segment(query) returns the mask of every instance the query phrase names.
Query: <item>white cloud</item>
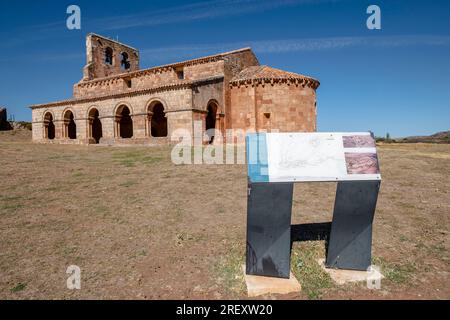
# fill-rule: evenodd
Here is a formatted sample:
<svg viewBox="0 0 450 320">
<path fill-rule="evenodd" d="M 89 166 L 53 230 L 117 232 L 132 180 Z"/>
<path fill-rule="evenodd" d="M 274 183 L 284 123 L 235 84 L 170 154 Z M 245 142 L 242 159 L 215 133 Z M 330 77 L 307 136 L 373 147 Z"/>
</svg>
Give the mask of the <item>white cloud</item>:
<svg viewBox="0 0 450 320">
<path fill-rule="evenodd" d="M 187 59 L 245 47 L 252 47 L 255 53 L 261 54 L 299 52 L 337 50 L 349 48 L 363 47 L 386 48 L 412 46 L 446 46 L 450 45 L 450 36 L 442 35 L 401 35 L 397 36 L 345 37 L 312 38 L 302 39 L 270 40 L 248 41 L 214 44 L 203 44 L 156 48 L 152 48 L 141 50 L 141 58 L 144 60 L 154 61 L 171 60 Z"/>
<path fill-rule="evenodd" d="M 335 2 L 340 0 L 214 0 L 194 3 L 175 7 L 171 7 L 137 14 L 124 15 L 113 17 L 93 20 L 92 23 L 97 26 L 101 30 L 114 30 L 131 28 L 135 27 L 150 26 L 166 24 L 171 24 L 222 17 L 226 17 L 265 11 L 281 7 L 323 3 L 330 2 Z"/>
<path fill-rule="evenodd" d="M 137 13 L 90 19 L 86 18 L 82 7 L 82 29 L 88 28 L 93 31 L 101 32 L 141 27 L 182 23 L 204 20 L 222 17 L 228 17 L 265 11 L 283 7 L 336 2 L 340 2 L 345 0 L 215 0 L 211 1 L 205 1 L 153 10 Z M 8 48 L 25 44 L 34 41 L 42 41 L 48 39 L 61 39 L 67 37 L 67 31 L 64 18 L 59 21 L 25 27 L 12 31 L 0 31 L 0 39 L 6 39 L 0 42 L 0 48 Z M 11 37 L 13 31 L 15 36 Z"/>
<path fill-rule="evenodd" d="M 450 46 L 450 36 L 444 35 L 397 35 L 399 36 L 343 37 L 313 38 L 299 39 L 271 40 L 247 41 L 223 43 L 201 44 L 190 44 L 177 46 L 153 48 L 149 48 L 140 50 L 141 61 L 146 65 L 155 65 L 163 63 L 170 63 L 228 51 L 250 46 L 256 54 L 279 54 L 297 52 L 310 52 L 319 51 L 342 50 L 356 48 L 388 48 L 420 46 Z M 54 53 L 27 55 L 4 56 L 0 58 L 0 62 L 5 62 L 12 61 L 16 59 L 32 58 L 38 61 L 64 61 L 84 58 L 84 53 L 80 52 L 74 53 Z"/>
</svg>

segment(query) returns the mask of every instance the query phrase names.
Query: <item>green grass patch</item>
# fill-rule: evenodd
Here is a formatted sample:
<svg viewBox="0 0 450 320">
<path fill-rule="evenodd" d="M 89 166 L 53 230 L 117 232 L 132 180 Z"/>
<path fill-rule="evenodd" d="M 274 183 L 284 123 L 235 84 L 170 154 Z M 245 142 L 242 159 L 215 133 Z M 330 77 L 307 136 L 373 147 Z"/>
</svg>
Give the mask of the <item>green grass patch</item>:
<svg viewBox="0 0 450 320">
<path fill-rule="evenodd" d="M 7 211 L 15 211 L 24 207 L 24 205 L 20 203 L 16 203 L 10 204 L 7 203 L 0 206 L 1 209 Z"/>
<path fill-rule="evenodd" d="M 164 159 L 160 155 L 150 154 L 150 150 L 128 150 L 122 151 L 116 152 L 112 155 L 114 162 L 120 165 L 127 167 L 133 167 L 138 164 L 151 165 L 159 163 Z"/>
<path fill-rule="evenodd" d="M 294 243 L 293 246 L 291 261 L 291 266 L 294 274 L 299 281 L 302 287 L 302 291 L 306 294 L 309 299 L 320 299 L 325 289 L 333 287 L 334 283 L 330 277 L 321 267 L 318 262 L 318 259 L 325 257 L 325 251 L 323 241 L 307 241 L 309 242 Z"/>
<path fill-rule="evenodd" d="M 77 171 L 79 172 L 74 172 L 72 175 L 73 178 L 82 177 L 85 175 L 82 171 Z"/>
<path fill-rule="evenodd" d="M 394 283 L 399 284 L 403 284 L 409 282 L 413 275 L 416 269 L 412 264 L 408 263 L 403 265 L 390 263 L 381 257 L 372 257 L 372 264 L 376 266 L 380 267 L 382 273 L 386 279 Z"/>
<path fill-rule="evenodd" d="M 445 246 L 443 241 L 436 244 L 431 245 L 430 249 L 435 253 L 439 255 L 447 253 Z"/>
<path fill-rule="evenodd" d="M 22 200 L 23 197 L 21 196 L 14 196 L 4 195 L 0 195 L 0 200 L 7 201 L 13 201 Z"/>
<path fill-rule="evenodd" d="M 142 158 L 142 163 L 147 164 L 155 164 L 160 162 L 164 159 L 162 157 L 156 156 L 146 156 Z"/>
<path fill-rule="evenodd" d="M 16 293 L 22 291 L 26 288 L 27 284 L 23 283 L 19 283 L 14 287 L 9 290 L 13 293 Z"/>
<path fill-rule="evenodd" d="M 69 155 L 53 154 L 55 155 L 51 155 L 47 156 L 47 159 L 50 160 L 73 160 L 73 156 Z"/>
<path fill-rule="evenodd" d="M 245 282 L 242 267 L 245 263 L 245 246 L 242 244 L 236 242 L 231 244 L 228 253 L 220 258 L 214 270 L 219 284 L 229 294 L 240 296 L 245 293 Z"/>
<path fill-rule="evenodd" d="M 62 186 L 56 185 L 56 182 L 55 184 L 50 186 L 46 188 L 44 188 L 44 191 L 49 192 L 54 192 L 61 191 L 62 188 L 60 187 Z"/>
<path fill-rule="evenodd" d="M 106 217 L 110 216 L 111 212 L 110 208 L 106 206 L 102 205 L 94 205 L 92 208 L 92 209 L 96 215 L 102 217 L 102 218 L 106 218 Z"/>
<path fill-rule="evenodd" d="M 126 181 L 122 183 L 119 184 L 120 187 L 130 187 L 137 184 L 137 182 L 132 180 L 127 180 L 129 181 Z"/>
</svg>

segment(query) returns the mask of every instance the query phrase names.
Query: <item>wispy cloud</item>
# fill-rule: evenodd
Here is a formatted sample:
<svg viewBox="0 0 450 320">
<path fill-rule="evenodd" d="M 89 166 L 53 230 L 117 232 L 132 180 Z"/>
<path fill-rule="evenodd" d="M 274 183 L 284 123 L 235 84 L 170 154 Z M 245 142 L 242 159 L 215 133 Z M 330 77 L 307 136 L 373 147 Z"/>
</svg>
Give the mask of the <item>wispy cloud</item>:
<svg viewBox="0 0 450 320">
<path fill-rule="evenodd" d="M 209 19 L 223 17 L 228 17 L 246 14 L 266 11 L 282 7 L 342 1 L 342 0 L 241 0 L 215 0 L 213 1 L 205 1 L 179 6 L 161 9 L 149 12 L 111 17 L 92 21 L 100 30 L 113 30 L 147 26 L 181 23 L 192 21 Z"/>
<path fill-rule="evenodd" d="M 133 28 L 172 24 L 178 24 L 216 18 L 221 18 L 261 12 L 283 7 L 319 4 L 345 1 L 347 0 L 214 0 L 212 1 L 204 1 L 142 12 L 112 16 L 101 18 L 87 19 L 82 13 L 82 26 L 98 32 L 102 32 L 122 30 Z M 19 45 L 23 45 L 32 41 L 41 41 L 47 39 L 56 39 L 69 37 L 68 36 L 64 18 L 59 21 L 51 22 L 43 24 L 28 26 L 14 30 L 14 37 L 9 36 L 13 31 L 4 32 L 0 32 L 0 49 L 9 48 Z"/>
<path fill-rule="evenodd" d="M 363 47 L 382 48 L 389 48 L 411 46 L 450 46 L 450 36 L 442 35 L 400 35 L 398 36 L 383 36 L 361 37 L 356 36 L 344 37 L 313 38 L 301 39 L 271 40 L 248 41 L 214 44 L 204 44 L 156 48 L 152 48 L 141 50 L 141 60 L 152 62 L 172 60 L 187 59 L 202 56 L 249 46 L 257 53 L 262 54 L 278 53 L 301 52 L 316 51 L 337 50 L 349 48 Z"/>
<path fill-rule="evenodd" d="M 383 48 L 437 46 L 450 46 L 450 35 L 399 35 L 395 36 L 379 36 L 363 37 L 353 36 L 343 37 L 311 38 L 276 40 L 245 41 L 224 43 L 196 44 L 192 44 L 176 46 L 141 49 L 140 54 L 141 61 L 143 65 L 152 65 L 164 63 L 168 63 L 195 58 L 246 47 L 251 47 L 256 54 L 279 54 L 297 52 L 311 52 L 352 49 L 355 48 Z M 35 60 L 47 62 L 52 61 L 66 61 L 78 59 L 84 59 L 84 52 L 61 53 L 56 52 L 36 55 L 24 55 L 6 56 L 0 57 L 0 62 L 9 62 L 17 59 L 32 58 Z"/>
</svg>

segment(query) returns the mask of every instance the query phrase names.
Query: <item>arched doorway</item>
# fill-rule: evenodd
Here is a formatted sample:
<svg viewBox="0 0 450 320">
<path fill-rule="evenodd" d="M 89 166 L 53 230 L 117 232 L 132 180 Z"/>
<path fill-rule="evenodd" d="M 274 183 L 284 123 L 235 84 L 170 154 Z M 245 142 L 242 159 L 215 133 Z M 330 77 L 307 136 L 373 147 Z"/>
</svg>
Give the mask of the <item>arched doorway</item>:
<svg viewBox="0 0 450 320">
<path fill-rule="evenodd" d="M 55 139 L 55 126 L 53 122 L 53 115 L 49 112 L 47 112 L 44 117 L 44 138 L 51 140 Z"/>
<path fill-rule="evenodd" d="M 129 108 L 125 105 L 122 105 L 117 109 L 116 114 L 116 135 L 120 137 L 121 138 L 132 138 L 133 134 L 133 122 L 131 116 L 131 112 Z"/>
<path fill-rule="evenodd" d="M 210 102 L 207 107 L 207 113 L 205 123 L 206 121 L 206 131 L 207 131 L 211 129 L 216 129 L 216 125 L 217 111 L 218 108 L 216 103 L 214 102 Z M 214 139 L 214 133 L 209 133 L 207 132 L 209 139 L 209 143 L 213 143 Z"/>
<path fill-rule="evenodd" d="M 164 107 L 162 103 L 158 101 L 156 101 L 149 106 L 149 113 L 148 120 L 149 118 L 150 135 L 153 137 L 166 137 L 168 133 L 167 126 L 167 118 L 164 111 Z"/>
<path fill-rule="evenodd" d="M 68 110 L 67 110 L 64 115 L 64 137 L 67 138 L 72 139 L 76 139 L 76 124 L 74 120 L 74 116 L 72 111 Z"/>
<path fill-rule="evenodd" d="M 102 137 L 102 124 L 100 119 L 99 118 L 99 113 L 97 109 L 94 108 L 89 111 L 88 119 L 89 123 L 89 137 L 94 139 L 96 144 L 100 143 L 99 142 Z"/>
</svg>

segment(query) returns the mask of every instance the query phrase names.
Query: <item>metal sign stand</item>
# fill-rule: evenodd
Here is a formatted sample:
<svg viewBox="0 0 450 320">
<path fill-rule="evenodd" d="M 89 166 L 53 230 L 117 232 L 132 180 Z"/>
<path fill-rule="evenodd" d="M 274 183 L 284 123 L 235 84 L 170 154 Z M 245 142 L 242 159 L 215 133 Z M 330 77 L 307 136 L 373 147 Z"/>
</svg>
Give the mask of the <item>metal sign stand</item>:
<svg viewBox="0 0 450 320">
<path fill-rule="evenodd" d="M 257 162 L 249 162 L 249 172 L 247 216 L 246 274 L 279 278 L 290 278 L 291 218 L 293 191 L 293 182 L 269 182 L 266 138 L 262 135 L 248 136 L 247 145 L 247 154 L 258 154 Z M 348 178 L 348 181 L 338 181 L 332 224 L 325 265 L 330 268 L 367 271 L 371 263 L 372 225 L 381 180 L 362 180 L 356 181 Z"/>
<path fill-rule="evenodd" d="M 380 185 L 380 181 L 349 181 L 347 182 L 339 182 L 337 188 L 333 217 L 326 261 L 325 265 L 330 268 L 358 270 L 366 270 L 371 264 L 372 224 Z"/>
<path fill-rule="evenodd" d="M 289 278 L 290 270 L 291 226 L 291 217 L 293 190 L 293 183 L 249 183 L 248 192 L 246 270 L 246 274 L 284 278 Z M 366 271 L 371 264 L 372 224 L 380 185 L 380 181 L 351 181 L 338 183 L 326 263 L 327 267 L 340 269 L 361 270 Z"/>
<path fill-rule="evenodd" d="M 275 184 L 265 183 L 249 183 L 248 191 L 247 224 L 246 274 L 257 275 L 285 278 L 289 278 L 290 272 L 290 252 L 291 230 L 291 216 L 293 189 L 293 183 L 279 183 Z"/>
</svg>

